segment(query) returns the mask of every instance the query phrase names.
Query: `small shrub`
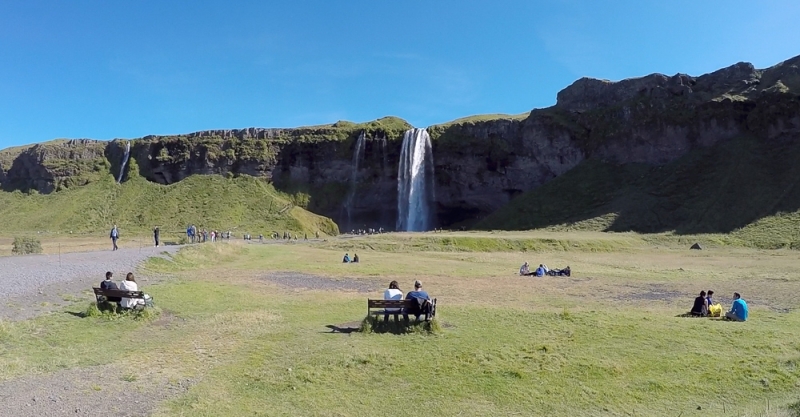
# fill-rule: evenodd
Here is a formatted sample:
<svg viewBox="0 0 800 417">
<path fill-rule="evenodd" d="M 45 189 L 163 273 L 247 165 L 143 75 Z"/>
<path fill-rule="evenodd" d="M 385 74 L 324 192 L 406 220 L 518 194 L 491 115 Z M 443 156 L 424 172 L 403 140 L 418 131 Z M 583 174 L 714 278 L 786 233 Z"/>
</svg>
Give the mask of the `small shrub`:
<svg viewBox="0 0 800 417">
<path fill-rule="evenodd" d="M 102 315 L 102 312 L 98 306 L 99 305 L 95 302 L 91 302 L 89 306 L 84 312 L 84 317 L 98 317 Z"/>
<path fill-rule="evenodd" d="M 37 239 L 29 237 L 15 237 L 12 246 L 12 253 L 17 255 L 42 253 L 42 249 L 40 241 Z"/>
<path fill-rule="evenodd" d="M 156 319 L 161 316 L 162 310 L 158 307 L 148 307 L 143 309 L 133 310 L 123 310 L 118 308 L 117 303 L 104 301 L 100 303 L 92 302 L 84 312 L 82 316 L 87 317 L 103 318 L 109 320 L 115 320 L 129 318 L 138 321 L 151 321 Z"/>
<path fill-rule="evenodd" d="M 359 332 L 366 334 L 373 333 L 411 334 L 438 334 L 442 332 L 442 328 L 438 320 L 435 318 L 429 321 L 416 321 L 411 316 L 408 324 L 401 316 L 398 321 L 394 321 L 391 316 L 388 322 L 384 321 L 382 316 L 366 316 L 360 325 Z"/>
</svg>

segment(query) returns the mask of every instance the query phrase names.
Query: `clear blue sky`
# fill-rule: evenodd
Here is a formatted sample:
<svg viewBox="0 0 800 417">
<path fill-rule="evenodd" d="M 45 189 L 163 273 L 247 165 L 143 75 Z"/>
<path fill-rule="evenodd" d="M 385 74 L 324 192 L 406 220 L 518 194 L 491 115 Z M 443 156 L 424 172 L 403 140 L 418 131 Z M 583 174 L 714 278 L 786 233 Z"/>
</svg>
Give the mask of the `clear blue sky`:
<svg viewBox="0 0 800 417">
<path fill-rule="evenodd" d="M 763 68 L 800 54 L 800 3 L 796 0 L 770 1 L 706 0 L 680 1 L 469 1 L 344 1 L 145 1 L 68 1 L 0 0 L 0 148 L 58 138 L 132 138 L 152 134 L 184 133 L 207 129 L 258 127 L 285 127 L 329 123 L 339 120 L 366 121 L 392 114 L 421 127 L 469 115 L 485 113 L 519 113 L 554 104 L 556 93 L 581 75 L 616 80 L 655 72 L 700 74 L 744 60 Z"/>
</svg>

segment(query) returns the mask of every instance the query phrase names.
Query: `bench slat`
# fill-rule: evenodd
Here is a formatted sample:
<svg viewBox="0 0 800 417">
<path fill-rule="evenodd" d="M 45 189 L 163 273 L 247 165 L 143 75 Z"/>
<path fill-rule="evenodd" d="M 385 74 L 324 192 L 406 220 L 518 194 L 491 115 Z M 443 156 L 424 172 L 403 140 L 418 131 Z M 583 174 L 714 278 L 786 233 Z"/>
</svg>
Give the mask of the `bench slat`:
<svg viewBox="0 0 800 417">
<path fill-rule="evenodd" d="M 141 291 L 112 290 L 102 290 L 104 289 L 94 287 L 93 289 L 96 296 L 114 297 L 123 298 L 140 299 L 144 299 L 144 293 Z"/>
<path fill-rule="evenodd" d="M 411 300 L 392 300 L 372 299 L 368 299 L 368 309 L 379 308 L 397 308 L 412 307 Z"/>
</svg>

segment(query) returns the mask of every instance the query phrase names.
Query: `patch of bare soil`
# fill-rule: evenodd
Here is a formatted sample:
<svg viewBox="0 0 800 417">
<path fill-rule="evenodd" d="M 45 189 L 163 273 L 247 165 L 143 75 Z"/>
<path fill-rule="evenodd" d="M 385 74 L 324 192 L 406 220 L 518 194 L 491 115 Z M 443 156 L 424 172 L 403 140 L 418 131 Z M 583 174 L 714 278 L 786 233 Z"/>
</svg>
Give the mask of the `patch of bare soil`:
<svg viewBox="0 0 800 417">
<path fill-rule="evenodd" d="M 27 376 L 7 381 L 0 382 L 0 416 L 27 417 L 92 416 L 101 416 L 129 417 L 150 415 L 161 402 L 184 393 L 194 384 L 191 380 L 174 381 L 170 382 L 161 377 L 126 374 L 111 364 L 87 368 L 66 370 L 46 375 Z"/>
<path fill-rule="evenodd" d="M 364 293 L 373 292 L 381 288 L 377 283 L 346 278 L 333 278 L 294 272 L 271 272 L 258 278 L 291 288 L 298 289 L 323 290 L 355 291 Z"/>
</svg>

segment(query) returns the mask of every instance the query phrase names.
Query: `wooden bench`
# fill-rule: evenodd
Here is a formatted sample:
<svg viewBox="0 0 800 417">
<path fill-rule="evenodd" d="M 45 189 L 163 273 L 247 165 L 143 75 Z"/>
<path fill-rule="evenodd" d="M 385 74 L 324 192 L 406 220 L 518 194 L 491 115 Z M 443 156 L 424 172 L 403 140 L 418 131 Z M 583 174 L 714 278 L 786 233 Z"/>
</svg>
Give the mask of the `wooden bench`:
<svg viewBox="0 0 800 417">
<path fill-rule="evenodd" d="M 408 314 L 406 310 L 414 307 L 415 301 L 409 299 L 401 300 L 368 299 L 368 315 L 378 316 L 383 315 L 384 317 L 384 321 L 388 321 L 390 315 L 394 315 L 395 321 L 398 321 L 398 317 L 401 313 L 408 322 Z M 430 315 L 424 314 L 417 315 L 417 321 L 420 315 L 425 315 L 425 321 L 428 321 L 434 318 L 436 313 L 436 300 L 435 298 L 431 300 L 431 311 Z"/>
<path fill-rule="evenodd" d="M 143 300 L 143 303 L 137 304 L 135 308 L 144 308 L 145 294 L 141 291 L 131 291 L 115 289 L 104 290 L 104 289 L 93 287 L 93 289 L 98 305 L 103 302 L 109 302 L 118 303 L 121 298 L 138 299 Z"/>
</svg>

